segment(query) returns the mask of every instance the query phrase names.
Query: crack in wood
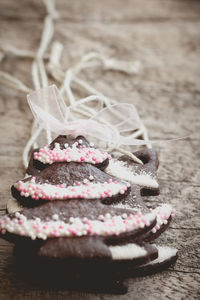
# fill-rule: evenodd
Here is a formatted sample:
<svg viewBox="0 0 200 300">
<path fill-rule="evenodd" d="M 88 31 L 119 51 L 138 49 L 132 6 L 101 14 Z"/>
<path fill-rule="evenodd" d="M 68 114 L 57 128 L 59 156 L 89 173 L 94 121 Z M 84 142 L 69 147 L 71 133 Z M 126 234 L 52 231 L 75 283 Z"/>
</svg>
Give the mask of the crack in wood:
<svg viewBox="0 0 200 300">
<path fill-rule="evenodd" d="M 169 268 L 168 270 L 171 272 L 183 273 L 190 274 L 196 274 L 200 275 L 200 273 L 195 271 L 186 271 L 182 270 L 174 269 Z"/>
</svg>

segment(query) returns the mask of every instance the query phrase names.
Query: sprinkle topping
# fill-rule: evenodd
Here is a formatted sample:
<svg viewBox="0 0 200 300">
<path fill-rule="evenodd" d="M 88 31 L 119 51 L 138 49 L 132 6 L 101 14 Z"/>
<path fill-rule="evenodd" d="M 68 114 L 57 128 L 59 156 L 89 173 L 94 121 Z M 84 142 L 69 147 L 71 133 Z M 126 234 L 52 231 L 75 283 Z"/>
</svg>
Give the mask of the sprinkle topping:
<svg viewBox="0 0 200 300">
<path fill-rule="evenodd" d="M 143 215 L 140 212 L 135 215 L 130 214 L 125 218 L 119 215 L 111 216 L 110 214 L 102 215 L 96 220 L 90 220 L 87 218 L 70 218 L 69 223 L 65 223 L 64 221 L 60 220 L 58 215 L 53 215 L 51 220 L 43 221 L 39 218 L 27 219 L 24 215 L 20 213 L 16 214 L 14 218 L 12 218 L 5 216 L 0 219 L 0 229 L 2 234 L 5 234 L 7 232 L 29 237 L 33 240 L 37 238 L 46 240 L 44 239 L 55 237 L 70 237 L 77 236 L 98 235 L 105 236 L 114 235 L 118 235 L 122 233 L 129 232 L 149 225 L 155 218 L 155 213 L 150 213 Z"/>
<path fill-rule="evenodd" d="M 155 188 L 158 188 L 158 183 L 156 179 L 151 173 L 147 173 L 144 171 L 137 172 L 134 168 L 135 167 L 128 166 L 125 162 L 116 160 L 117 159 L 110 159 L 109 164 L 105 171 L 106 173 L 121 179 L 122 180 L 126 180 L 138 185 L 143 186 Z"/>
<path fill-rule="evenodd" d="M 86 147 L 85 145 L 81 145 L 83 140 L 79 140 L 79 142 L 80 147 L 77 147 L 78 143 L 74 143 L 70 148 L 68 144 L 65 144 L 65 148 L 61 149 L 59 143 L 55 143 L 55 147 L 52 151 L 48 146 L 43 147 L 45 148 L 40 148 L 39 151 L 34 153 L 34 159 L 39 161 L 43 163 L 44 164 L 51 164 L 55 162 L 84 162 L 93 164 L 97 164 L 102 163 L 105 159 L 110 159 L 110 155 L 107 152 L 101 151 L 92 147 Z"/>
<path fill-rule="evenodd" d="M 151 211 L 156 214 L 157 220 L 156 226 L 151 230 L 153 232 L 151 233 L 156 233 L 160 228 L 162 225 L 166 225 L 168 223 L 168 219 L 171 217 L 173 218 L 175 215 L 175 211 L 172 207 L 171 205 L 167 204 L 163 204 L 163 205 L 156 208 Z"/>
<path fill-rule="evenodd" d="M 30 197 L 36 200 L 40 199 L 49 200 L 53 200 L 60 199 L 60 200 L 76 198 L 81 199 L 94 199 L 105 198 L 114 196 L 118 194 L 124 194 L 130 185 L 129 183 L 120 182 L 114 181 L 112 179 L 108 182 L 100 183 L 94 183 L 89 180 L 85 179 L 84 178 L 83 183 L 77 182 L 77 185 L 65 187 L 67 186 L 65 184 L 55 185 L 44 183 L 45 184 L 35 183 L 35 177 L 32 177 L 31 181 L 24 182 L 22 181 L 17 182 L 14 186 L 19 192 L 20 190 L 20 195 L 26 197 Z"/>
</svg>

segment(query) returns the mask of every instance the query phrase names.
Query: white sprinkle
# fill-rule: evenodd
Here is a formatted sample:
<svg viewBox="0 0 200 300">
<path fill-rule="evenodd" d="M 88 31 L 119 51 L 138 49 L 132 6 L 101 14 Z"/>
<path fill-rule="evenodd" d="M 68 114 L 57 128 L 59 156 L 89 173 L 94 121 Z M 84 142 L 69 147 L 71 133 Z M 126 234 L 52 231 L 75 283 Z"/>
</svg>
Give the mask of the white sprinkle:
<svg viewBox="0 0 200 300">
<path fill-rule="evenodd" d="M 20 214 L 19 212 L 16 212 L 15 215 L 16 218 L 19 218 Z"/>
<path fill-rule="evenodd" d="M 53 220 L 57 221 L 59 217 L 57 214 L 54 214 L 52 217 Z"/>
<path fill-rule="evenodd" d="M 110 213 L 108 213 L 104 216 L 108 219 L 112 218 L 111 217 Z"/>
<path fill-rule="evenodd" d="M 60 144 L 59 143 L 55 143 L 55 147 L 56 149 L 60 149 Z"/>
<path fill-rule="evenodd" d="M 72 217 L 71 216 L 69 220 L 71 224 L 72 223 L 74 222 L 74 218 Z"/>
</svg>

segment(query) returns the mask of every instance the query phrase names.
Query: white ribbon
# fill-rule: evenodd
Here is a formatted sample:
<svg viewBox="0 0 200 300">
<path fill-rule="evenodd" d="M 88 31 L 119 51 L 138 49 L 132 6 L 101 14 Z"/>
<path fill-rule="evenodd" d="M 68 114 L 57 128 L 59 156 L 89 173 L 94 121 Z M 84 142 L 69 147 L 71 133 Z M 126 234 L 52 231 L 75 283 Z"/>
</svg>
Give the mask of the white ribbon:
<svg viewBox="0 0 200 300">
<path fill-rule="evenodd" d="M 130 138 L 127 135 L 143 126 L 143 125 L 135 108 L 132 104 L 124 103 L 110 105 L 102 109 L 89 119 L 75 119 L 72 110 L 82 103 L 77 103 L 73 106 L 67 107 L 59 91 L 55 85 L 53 85 L 46 88 L 43 88 L 27 95 L 27 99 L 33 114 L 37 122 L 42 126 L 47 129 L 47 128 L 58 135 L 60 134 L 71 135 L 76 138 L 78 135 L 89 136 L 102 141 L 120 145 L 142 145 L 146 144 L 146 141 Z"/>
</svg>

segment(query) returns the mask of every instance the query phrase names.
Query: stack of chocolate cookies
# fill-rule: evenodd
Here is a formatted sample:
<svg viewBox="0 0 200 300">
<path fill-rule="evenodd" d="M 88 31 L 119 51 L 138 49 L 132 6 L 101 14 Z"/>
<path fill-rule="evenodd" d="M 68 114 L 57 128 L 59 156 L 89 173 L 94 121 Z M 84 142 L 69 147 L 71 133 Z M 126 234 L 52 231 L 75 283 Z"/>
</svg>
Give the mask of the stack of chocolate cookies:
<svg viewBox="0 0 200 300">
<path fill-rule="evenodd" d="M 0 218 L 1 237 L 15 244 L 14 251 L 16 260 L 28 276 L 42 284 L 62 286 L 66 288 L 117 293 L 123 293 L 127 290 L 124 280 L 129 277 L 148 273 L 167 266 L 175 261 L 177 256 L 177 250 L 167 247 L 156 246 L 152 242 L 167 229 L 175 213 L 171 206 L 167 204 L 163 204 L 158 207 L 149 209 L 142 200 L 143 195 L 159 195 L 159 186 L 157 180 L 158 159 L 154 150 L 143 150 L 133 153 L 143 162 L 143 166 L 135 162 L 127 156 L 115 158 L 105 152 L 95 148 L 93 143 L 89 143 L 82 135 L 74 139 L 63 135 L 57 137 L 51 144 L 36 150 L 32 154 L 25 178 L 12 186 L 11 191 L 18 204 L 13 211 L 12 206 L 8 206 L 8 214 Z"/>
</svg>

